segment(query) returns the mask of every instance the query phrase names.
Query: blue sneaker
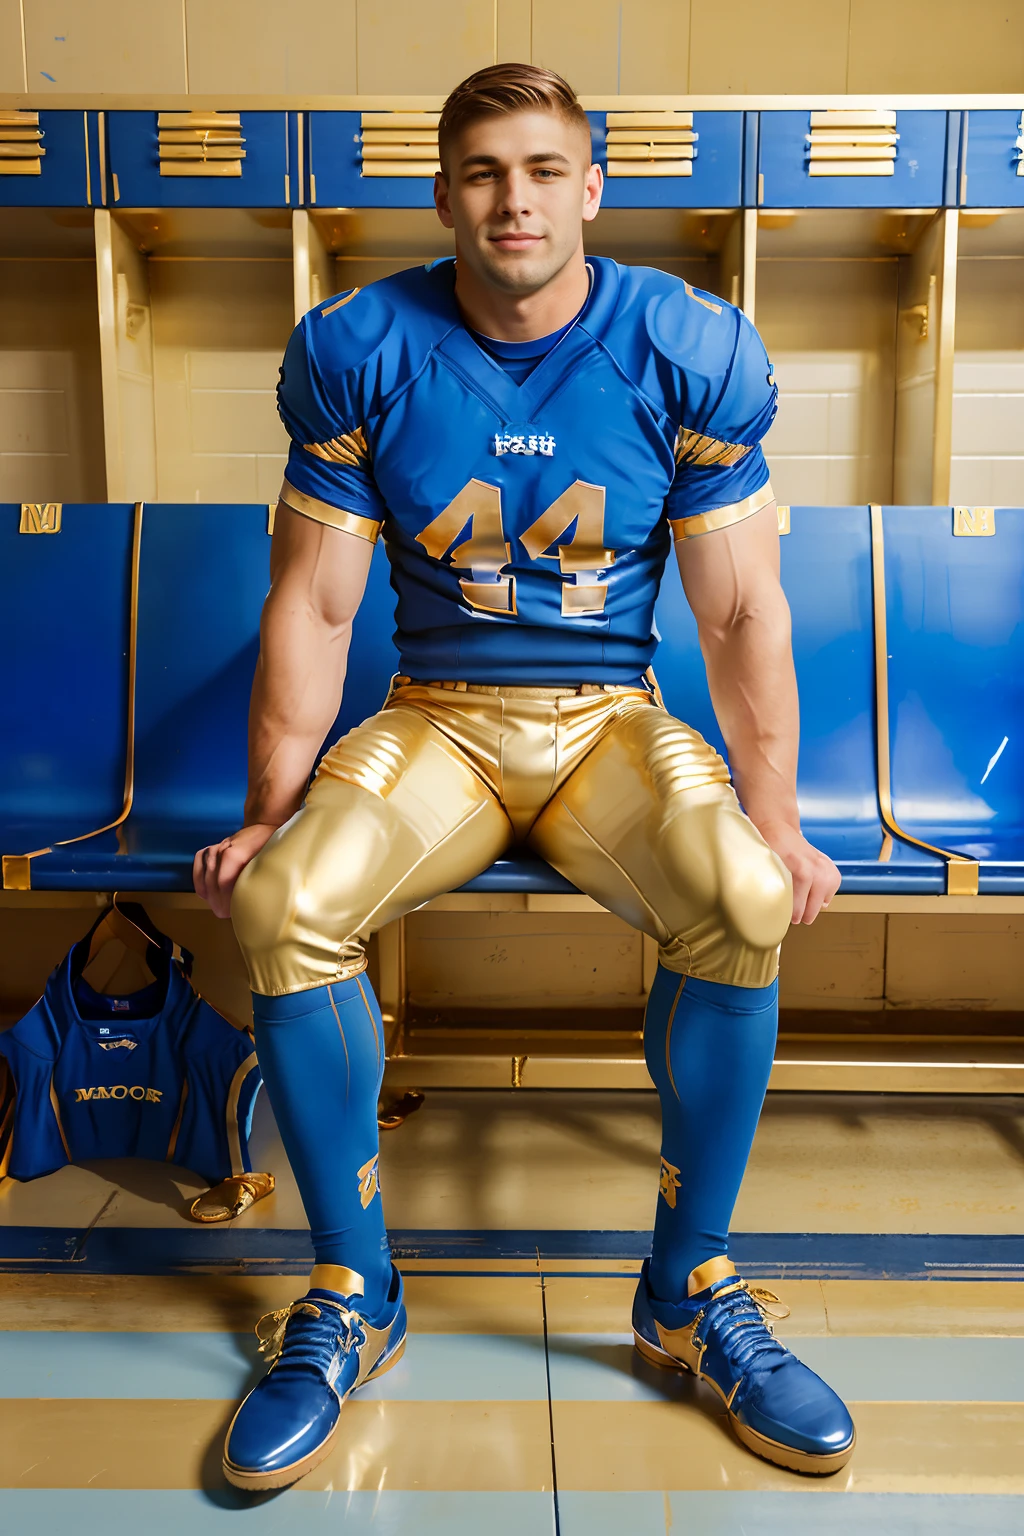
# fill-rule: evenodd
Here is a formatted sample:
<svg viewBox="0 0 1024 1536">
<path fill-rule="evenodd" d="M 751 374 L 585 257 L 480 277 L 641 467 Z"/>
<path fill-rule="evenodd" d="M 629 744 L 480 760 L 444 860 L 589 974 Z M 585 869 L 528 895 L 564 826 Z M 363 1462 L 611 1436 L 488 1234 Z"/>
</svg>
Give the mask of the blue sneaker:
<svg viewBox="0 0 1024 1536">
<path fill-rule="evenodd" d="M 225 1442 L 223 1469 L 227 1480 L 236 1487 L 254 1491 L 284 1487 L 304 1476 L 330 1452 L 345 1398 L 360 1386 L 382 1374 L 398 1361 L 404 1351 L 407 1323 L 401 1274 L 393 1267 L 389 1296 L 380 1314 L 371 1321 L 360 1309 L 364 1286 L 359 1274 L 339 1266 L 315 1265 L 307 1296 L 260 1319 L 255 1329 L 271 1368 L 243 1401 L 232 1420 Z"/>
<path fill-rule="evenodd" d="M 855 1445 L 855 1428 L 848 1409 L 835 1392 L 773 1336 L 768 1309 L 779 1299 L 770 1292 L 748 1287 L 726 1258 L 716 1258 L 695 1269 L 690 1280 L 702 1288 L 679 1304 L 668 1304 L 651 1295 L 648 1278 L 649 1261 L 645 1261 L 634 1303 L 633 1325 L 636 1348 L 644 1358 L 660 1366 L 687 1369 L 712 1386 L 725 1403 L 732 1428 L 740 1441 L 757 1455 L 791 1470 L 820 1475 L 835 1473 L 849 1461 Z"/>
</svg>

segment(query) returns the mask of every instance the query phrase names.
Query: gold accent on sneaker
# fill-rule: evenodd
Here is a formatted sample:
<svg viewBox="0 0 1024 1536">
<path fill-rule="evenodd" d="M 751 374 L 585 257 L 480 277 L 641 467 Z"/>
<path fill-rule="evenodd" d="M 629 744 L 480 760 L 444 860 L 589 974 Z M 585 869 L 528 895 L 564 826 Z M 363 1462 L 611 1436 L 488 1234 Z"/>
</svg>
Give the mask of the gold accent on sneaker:
<svg viewBox="0 0 1024 1536">
<path fill-rule="evenodd" d="M 733 1263 L 725 1255 L 711 1258 L 691 1271 L 687 1285 L 687 1295 L 691 1297 L 701 1291 L 706 1289 L 718 1281 L 728 1276 L 735 1276 L 737 1272 Z"/>
<path fill-rule="evenodd" d="M 365 1292 L 365 1283 L 363 1277 L 351 1268 L 327 1263 L 314 1264 L 309 1281 L 310 1289 L 329 1290 L 341 1295 L 354 1295 L 363 1296 Z"/>
</svg>

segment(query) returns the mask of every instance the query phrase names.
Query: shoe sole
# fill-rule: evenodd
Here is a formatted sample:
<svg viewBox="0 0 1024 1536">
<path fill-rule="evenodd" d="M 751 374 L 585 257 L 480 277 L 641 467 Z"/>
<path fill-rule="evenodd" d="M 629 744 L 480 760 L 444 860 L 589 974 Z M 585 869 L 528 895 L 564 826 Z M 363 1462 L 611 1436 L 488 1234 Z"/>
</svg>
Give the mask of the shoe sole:
<svg viewBox="0 0 1024 1536">
<path fill-rule="evenodd" d="M 740 1423 L 727 1405 L 728 1418 L 732 1429 L 738 1440 L 753 1453 L 768 1461 L 792 1471 L 815 1476 L 829 1476 L 841 1470 L 851 1458 L 856 1444 L 856 1432 L 848 1447 L 839 1451 L 823 1455 L 804 1452 L 771 1439 Z M 644 1339 L 634 1330 L 635 1348 L 644 1359 L 660 1368 L 693 1374 L 691 1368 L 685 1363 Z"/>
<path fill-rule="evenodd" d="M 313 1451 L 296 1463 L 264 1473 L 252 1472 L 236 1467 L 225 1456 L 222 1461 L 223 1475 L 232 1486 L 248 1491 L 272 1490 L 288 1486 L 305 1476 L 327 1457 L 331 1450 L 341 1419 L 340 1414 L 331 1434 Z M 394 1352 L 376 1365 L 359 1385 L 361 1387 L 383 1375 L 400 1360 L 405 1350 L 406 1340 L 404 1335 L 402 1341 Z M 352 1393 L 360 1388 L 353 1388 L 342 1400 L 342 1405 Z M 234 1417 L 227 1436 L 234 1424 Z"/>
</svg>

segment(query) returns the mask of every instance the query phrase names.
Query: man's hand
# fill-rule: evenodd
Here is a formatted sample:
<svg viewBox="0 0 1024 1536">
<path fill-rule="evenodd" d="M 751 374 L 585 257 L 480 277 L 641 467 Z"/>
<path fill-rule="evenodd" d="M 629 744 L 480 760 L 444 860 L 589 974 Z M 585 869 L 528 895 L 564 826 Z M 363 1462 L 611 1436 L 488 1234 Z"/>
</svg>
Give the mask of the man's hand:
<svg viewBox="0 0 1024 1536">
<path fill-rule="evenodd" d="M 249 824 L 216 845 L 203 848 L 195 856 L 193 868 L 194 889 L 210 906 L 216 917 L 229 918 L 232 891 L 241 872 L 263 847 L 277 829 L 276 825 L 260 824 Z"/>
<path fill-rule="evenodd" d="M 834 863 L 824 854 L 812 846 L 798 831 L 785 822 L 758 827 L 762 836 L 791 872 L 793 884 L 793 923 L 811 924 L 822 909 L 827 908 L 840 886 L 840 872 Z"/>
</svg>

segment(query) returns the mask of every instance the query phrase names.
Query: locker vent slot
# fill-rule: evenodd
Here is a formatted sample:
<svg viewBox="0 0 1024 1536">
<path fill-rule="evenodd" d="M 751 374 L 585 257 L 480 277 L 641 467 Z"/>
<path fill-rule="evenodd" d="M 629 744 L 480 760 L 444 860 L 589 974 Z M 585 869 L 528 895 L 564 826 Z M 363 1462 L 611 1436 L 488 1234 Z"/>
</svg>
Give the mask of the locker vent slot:
<svg viewBox="0 0 1024 1536">
<path fill-rule="evenodd" d="M 190 177 L 241 177 L 243 160 L 246 156 L 240 114 L 226 111 L 166 111 L 157 113 L 158 149 L 161 176 Z"/>
<path fill-rule="evenodd" d="M 438 125 L 440 113 L 435 112 L 370 111 L 361 113 L 360 157 L 361 175 L 365 177 L 433 177 L 440 169 L 438 150 Z"/>
<path fill-rule="evenodd" d="M 39 128 L 39 112 L 23 109 L 0 110 L 0 175 L 41 175 L 41 159 L 46 152 L 42 145 L 43 132 Z"/>
<path fill-rule="evenodd" d="M 892 110 L 827 110 L 811 112 L 808 145 L 808 172 L 813 177 L 864 176 L 893 176 L 899 135 L 896 131 L 896 112 Z"/>
<path fill-rule="evenodd" d="M 609 177 L 649 177 L 692 176 L 699 135 L 693 129 L 693 111 L 666 110 L 662 111 L 627 111 L 609 112 L 606 117 L 607 173 Z"/>
</svg>

